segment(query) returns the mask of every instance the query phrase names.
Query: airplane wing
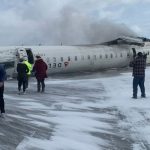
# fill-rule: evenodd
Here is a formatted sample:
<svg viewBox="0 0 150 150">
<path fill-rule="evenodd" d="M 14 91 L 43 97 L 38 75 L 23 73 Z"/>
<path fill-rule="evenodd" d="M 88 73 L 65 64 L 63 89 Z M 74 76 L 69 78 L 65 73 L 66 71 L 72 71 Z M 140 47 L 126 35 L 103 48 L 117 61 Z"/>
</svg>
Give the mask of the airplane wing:
<svg viewBox="0 0 150 150">
<path fill-rule="evenodd" d="M 143 47 L 147 39 L 146 38 L 136 37 L 120 36 L 122 37 L 118 37 L 117 39 L 110 41 L 97 44 L 93 44 L 79 45 L 72 45 L 75 46 L 83 46 L 90 47 L 102 45 L 110 46 L 113 45 L 134 45 Z"/>
<path fill-rule="evenodd" d="M 124 44 L 131 45 L 144 46 L 144 40 L 139 38 L 133 37 L 121 36 L 123 37 L 120 37 L 114 40 L 102 43 L 100 44 L 105 45 L 119 45 Z"/>
</svg>

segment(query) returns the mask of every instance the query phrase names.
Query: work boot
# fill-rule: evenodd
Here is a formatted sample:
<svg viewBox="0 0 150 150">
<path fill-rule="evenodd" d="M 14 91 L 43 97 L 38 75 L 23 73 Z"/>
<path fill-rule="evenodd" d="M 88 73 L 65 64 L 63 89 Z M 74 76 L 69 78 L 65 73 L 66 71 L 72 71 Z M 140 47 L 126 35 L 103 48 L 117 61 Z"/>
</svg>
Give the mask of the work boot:
<svg viewBox="0 0 150 150">
<path fill-rule="evenodd" d="M 146 98 L 146 97 L 145 93 L 144 95 L 141 95 L 141 98 Z"/>
<path fill-rule="evenodd" d="M 134 96 L 131 98 L 136 99 L 137 99 L 137 96 Z"/>
</svg>

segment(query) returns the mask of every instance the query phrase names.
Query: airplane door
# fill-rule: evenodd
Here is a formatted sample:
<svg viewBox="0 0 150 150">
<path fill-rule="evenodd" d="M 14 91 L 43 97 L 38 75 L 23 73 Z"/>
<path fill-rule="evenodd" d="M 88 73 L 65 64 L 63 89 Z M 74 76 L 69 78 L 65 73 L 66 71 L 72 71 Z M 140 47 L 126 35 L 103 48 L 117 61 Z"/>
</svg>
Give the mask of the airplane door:
<svg viewBox="0 0 150 150">
<path fill-rule="evenodd" d="M 30 64 L 34 64 L 34 57 L 32 51 L 32 50 L 33 49 L 29 48 L 24 49 L 26 50 L 28 61 Z"/>
<path fill-rule="evenodd" d="M 14 75 L 12 76 L 16 76 L 17 70 L 16 71 L 17 65 L 18 63 L 20 58 L 26 58 L 27 59 L 29 63 L 34 64 L 34 57 L 31 49 L 30 48 L 24 49 L 26 48 L 19 48 L 17 49 L 16 50 L 16 57 L 14 67 L 15 65 L 14 70 Z"/>
<path fill-rule="evenodd" d="M 17 65 L 18 63 L 20 58 L 28 58 L 28 56 L 26 50 L 23 48 L 20 48 L 16 49 L 16 57 L 14 67 L 15 65 L 14 70 L 14 77 L 17 72 L 16 67 L 17 69 Z"/>
<path fill-rule="evenodd" d="M 19 62 L 20 57 L 21 58 L 28 58 L 27 53 L 25 49 L 19 49 L 21 48 L 17 49 L 17 55 L 16 55 Z"/>
</svg>

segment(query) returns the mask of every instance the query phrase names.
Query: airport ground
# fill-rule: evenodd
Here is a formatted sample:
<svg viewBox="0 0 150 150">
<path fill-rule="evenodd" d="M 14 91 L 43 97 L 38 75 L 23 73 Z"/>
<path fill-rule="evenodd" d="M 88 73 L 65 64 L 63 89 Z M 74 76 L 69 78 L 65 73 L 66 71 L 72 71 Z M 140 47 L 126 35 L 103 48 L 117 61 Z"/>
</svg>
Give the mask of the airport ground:
<svg viewBox="0 0 150 150">
<path fill-rule="evenodd" d="M 13 79 L 5 82 L 5 92 L 6 114 L 6 118 L 4 119 L 0 118 L 0 150 L 77 150 L 149 150 L 150 148 L 150 104 L 150 95 L 148 92 L 150 89 L 150 68 L 147 68 L 146 77 L 146 84 L 145 82 L 147 98 L 142 100 L 139 95 L 137 100 L 132 100 L 132 75 L 131 70 L 111 70 L 103 72 L 89 73 L 85 73 L 81 75 L 76 75 L 72 74 L 64 76 L 50 76 L 46 81 L 46 90 L 44 94 L 36 92 L 36 82 L 35 78 L 31 78 L 29 88 L 27 91 L 26 95 L 17 95 L 17 81 Z"/>
</svg>

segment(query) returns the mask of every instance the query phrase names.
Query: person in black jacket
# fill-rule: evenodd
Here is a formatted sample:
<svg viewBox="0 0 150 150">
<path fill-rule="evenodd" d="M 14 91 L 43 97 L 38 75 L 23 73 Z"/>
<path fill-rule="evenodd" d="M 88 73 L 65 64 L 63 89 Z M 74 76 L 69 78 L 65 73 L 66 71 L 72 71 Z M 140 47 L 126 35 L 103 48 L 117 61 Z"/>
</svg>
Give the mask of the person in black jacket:
<svg viewBox="0 0 150 150">
<path fill-rule="evenodd" d="M 4 81 L 6 77 L 6 73 L 3 65 L 0 65 L 0 107 L 1 115 L 0 116 L 4 118 L 5 110 L 4 97 L 3 98 L 4 88 Z"/>
<path fill-rule="evenodd" d="M 29 70 L 26 64 L 25 65 L 23 61 L 25 60 L 22 58 L 19 60 L 19 64 L 18 62 L 17 67 L 18 77 L 17 75 L 18 83 L 18 90 L 20 95 L 21 93 L 21 87 L 23 84 L 23 94 L 25 94 L 26 86 L 27 74 L 29 71 Z"/>
</svg>

